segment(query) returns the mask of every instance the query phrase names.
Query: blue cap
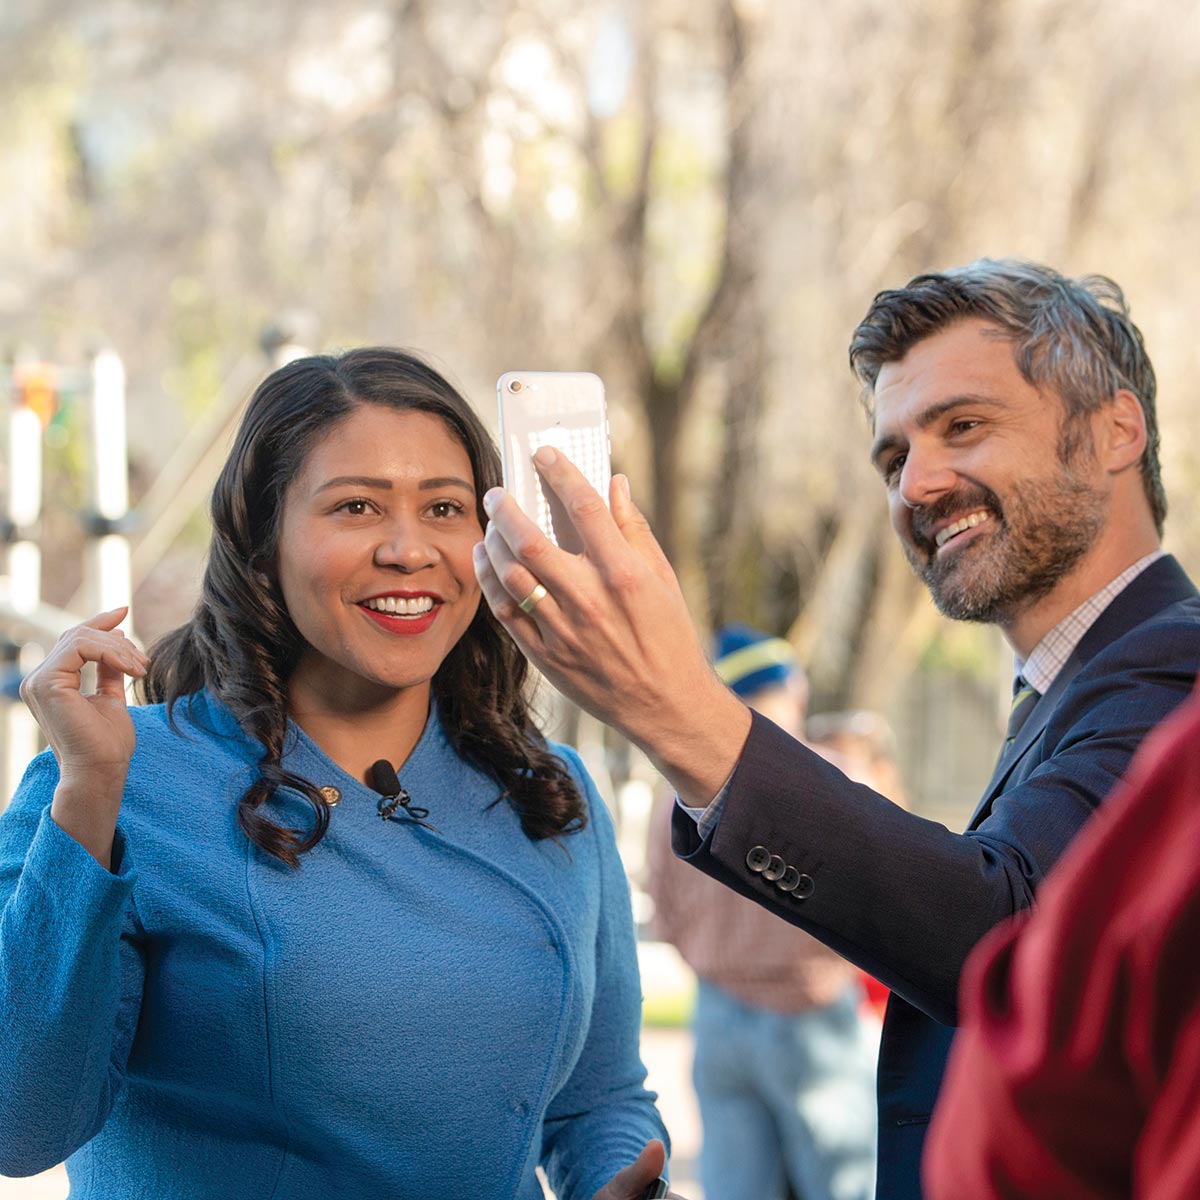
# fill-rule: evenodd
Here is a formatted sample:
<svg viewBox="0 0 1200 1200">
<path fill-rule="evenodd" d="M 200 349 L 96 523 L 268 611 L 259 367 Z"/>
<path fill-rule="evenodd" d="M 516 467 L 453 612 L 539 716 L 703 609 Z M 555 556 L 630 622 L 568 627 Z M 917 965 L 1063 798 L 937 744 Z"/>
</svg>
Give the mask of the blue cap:
<svg viewBox="0 0 1200 1200">
<path fill-rule="evenodd" d="M 745 698 L 767 688 L 783 684 L 799 673 L 799 664 L 791 644 L 782 638 L 775 637 L 742 624 L 732 624 L 719 628 L 714 636 L 714 667 L 719 677 L 739 696 Z"/>
</svg>

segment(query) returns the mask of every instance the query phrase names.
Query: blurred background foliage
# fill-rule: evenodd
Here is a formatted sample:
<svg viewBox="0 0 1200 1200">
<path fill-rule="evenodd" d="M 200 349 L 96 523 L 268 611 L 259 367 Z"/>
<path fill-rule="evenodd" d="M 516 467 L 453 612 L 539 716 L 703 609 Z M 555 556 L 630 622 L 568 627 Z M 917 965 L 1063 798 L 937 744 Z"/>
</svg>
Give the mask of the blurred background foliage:
<svg viewBox="0 0 1200 1200">
<path fill-rule="evenodd" d="M 875 292 L 925 270 L 988 255 L 1016 255 L 1114 276 L 1125 288 L 1159 371 L 1166 479 L 1172 503 L 1167 543 L 1193 572 L 1200 568 L 1199 458 L 1186 400 L 1197 374 L 1196 301 L 1186 289 L 1200 256 L 1200 8 L 1189 0 L 912 0 L 469 0 L 14 0 L 0 8 L 0 230 L 0 349 L 74 363 L 101 340 L 120 351 L 129 370 L 138 629 L 148 640 L 187 617 L 207 536 L 203 507 L 240 403 L 269 364 L 264 350 L 290 340 L 317 350 L 377 342 L 407 345 L 441 364 L 492 420 L 494 377 L 509 368 L 595 369 L 608 383 L 614 455 L 680 571 L 698 624 L 743 619 L 792 637 L 813 673 L 814 708 L 874 707 L 897 725 L 909 787 L 924 812 L 969 808 L 990 763 L 1008 660 L 995 633 L 940 621 L 893 545 L 881 490 L 866 464 L 868 431 L 845 360 L 848 336 Z M 45 516 L 47 600 L 67 606 L 79 587 L 70 446 L 51 461 L 55 495 Z"/>
</svg>

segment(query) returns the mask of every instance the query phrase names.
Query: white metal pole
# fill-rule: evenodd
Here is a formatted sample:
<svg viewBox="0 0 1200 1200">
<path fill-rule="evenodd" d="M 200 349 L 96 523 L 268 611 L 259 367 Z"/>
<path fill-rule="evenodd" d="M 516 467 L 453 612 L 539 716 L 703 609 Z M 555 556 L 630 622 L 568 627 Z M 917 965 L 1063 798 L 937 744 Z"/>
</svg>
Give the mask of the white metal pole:
<svg viewBox="0 0 1200 1200">
<path fill-rule="evenodd" d="M 32 612 L 41 602 L 41 555 L 39 546 L 32 536 L 32 527 L 40 516 L 42 492 L 42 431 L 40 419 L 34 411 L 15 401 L 9 412 L 7 468 L 8 478 L 7 513 L 13 539 L 8 546 L 6 558 L 9 581 L 9 603 L 21 613 Z"/>
<path fill-rule="evenodd" d="M 7 493 L 5 499 L 7 542 L 4 555 L 8 587 L 8 605 L 18 614 L 26 615 L 37 611 L 41 598 L 41 553 L 32 528 L 40 516 L 42 496 L 42 430 L 39 416 L 14 394 L 8 415 L 7 444 Z M 20 700 L 8 699 L 4 705 L 2 761 L 0 768 L 0 809 L 8 803 L 26 767 L 40 747 L 40 731 L 31 713 Z M 36 664 L 29 660 L 40 658 L 41 647 L 26 646 L 13 656 L 9 667 L 16 673 Z"/>
<path fill-rule="evenodd" d="M 125 375 L 122 360 L 113 350 L 97 353 L 92 362 L 91 418 L 91 511 L 89 523 L 90 543 L 88 548 L 89 614 L 131 604 L 130 548 L 125 526 L 128 510 L 128 456 L 126 436 Z M 132 615 L 124 625 L 127 633 L 131 631 Z"/>
</svg>

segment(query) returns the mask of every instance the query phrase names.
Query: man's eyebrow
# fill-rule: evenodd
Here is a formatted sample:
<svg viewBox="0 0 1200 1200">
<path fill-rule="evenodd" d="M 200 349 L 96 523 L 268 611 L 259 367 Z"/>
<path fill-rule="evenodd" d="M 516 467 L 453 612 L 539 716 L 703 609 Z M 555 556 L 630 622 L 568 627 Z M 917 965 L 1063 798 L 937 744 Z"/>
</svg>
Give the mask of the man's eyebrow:
<svg viewBox="0 0 1200 1200">
<path fill-rule="evenodd" d="M 915 422 L 918 430 L 926 429 L 950 412 L 962 407 L 970 406 L 1003 407 L 1004 402 L 997 398 L 984 395 L 968 393 L 949 397 L 922 410 L 917 416 Z M 870 461 L 877 466 L 882 458 L 890 451 L 906 444 L 906 439 L 896 433 L 889 433 L 878 438 L 871 448 Z"/>
<path fill-rule="evenodd" d="M 870 453 L 870 462 L 879 470 L 881 461 L 889 452 L 902 446 L 904 441 L 898 434 L 888 434 L 877 439 L 872 446 Z"/>
</svg>

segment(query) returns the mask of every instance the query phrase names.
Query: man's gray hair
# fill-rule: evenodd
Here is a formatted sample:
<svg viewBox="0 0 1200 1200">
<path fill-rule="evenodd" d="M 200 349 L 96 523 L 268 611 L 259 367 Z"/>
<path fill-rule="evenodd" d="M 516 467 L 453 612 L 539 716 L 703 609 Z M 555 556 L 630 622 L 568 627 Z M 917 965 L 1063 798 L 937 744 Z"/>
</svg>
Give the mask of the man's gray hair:
<svg viewBox="0 0 1200 1200">
<path fill-rule="evenodd" d="M 1160 440 L 1155 410 L 1156 378 L 1141 333 L 1131 319 L 1122 289 L 1111 279 L 1097 274 L 1070 280 L 1047 266 L 1014 259 L 981 259 L 963 267 L 916 276 L 903 288 L 880 292 L 854 333 L 849 352 L 851 367 L 864 386 L 863 403 L 872 414 L 874 388 L 882 365 L 901 360 L 915 344 L 963 319 L 980 318 L 998 325 L 1011 339 L 1020 373 L 1035 387 L 1049 386 L 1065 403 L 1061 455 L 1069 458 L 1077 441 L 1083 419 L 1123 388 L 1136 396 L 1144 414 L 1148 442 L 1141 461 L 1143 483 L 1156 525 L 1161 534 L 1167 508 L 1158 455 Z"/>
</svg>

